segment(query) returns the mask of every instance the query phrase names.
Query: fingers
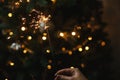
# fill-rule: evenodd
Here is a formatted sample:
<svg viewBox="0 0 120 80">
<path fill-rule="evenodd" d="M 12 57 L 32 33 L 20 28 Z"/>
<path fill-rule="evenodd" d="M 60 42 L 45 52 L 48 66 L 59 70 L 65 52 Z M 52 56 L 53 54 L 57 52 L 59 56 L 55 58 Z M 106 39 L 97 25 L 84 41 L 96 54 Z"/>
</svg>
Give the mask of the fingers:
<svg viewBox="0 0 120 80">
<path fill-rule="evenodd" d="M 63 75 L 70 76 L 74 75 L 75 72 L 74 69 L 68 68 L 60 70 L 55 74 L 55 76 L 58 75 Z"/>
<path fill-rule="evenodd" d="M 62 75 L 57 75 L 54 80 L 73 80 L 71 78 L 73 77 L 70 77 Z"/>
</svg>

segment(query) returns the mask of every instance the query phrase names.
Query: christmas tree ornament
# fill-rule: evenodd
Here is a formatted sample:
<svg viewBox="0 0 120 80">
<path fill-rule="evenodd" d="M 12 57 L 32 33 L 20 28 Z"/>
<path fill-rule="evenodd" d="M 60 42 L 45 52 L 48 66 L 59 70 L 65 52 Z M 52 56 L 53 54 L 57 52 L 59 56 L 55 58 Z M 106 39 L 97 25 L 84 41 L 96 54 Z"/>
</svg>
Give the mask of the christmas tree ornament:
<svg viewBox="0 0 120 80">
<path fill-rule="evenodd" d="M 10 45 L 10 49 L 17 50 L 19 50 L 21 47 L 22 46 L 18 43 L 13 43 Z"/>
</svg>

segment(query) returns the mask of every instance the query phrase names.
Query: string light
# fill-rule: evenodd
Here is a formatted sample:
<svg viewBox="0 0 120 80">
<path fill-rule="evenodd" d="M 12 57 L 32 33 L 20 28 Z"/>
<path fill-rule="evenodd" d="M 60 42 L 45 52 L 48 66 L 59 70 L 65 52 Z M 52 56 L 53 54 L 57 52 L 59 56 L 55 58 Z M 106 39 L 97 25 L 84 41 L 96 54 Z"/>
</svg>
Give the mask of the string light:
<svg viewBox="0 0 120 80">
<path fill-rule="evenodd" d="M 43 33 L 44 36 L 47 36 L 47 33 Z"/>
<path fill-rule="evenodd" d="M 25 50 L 24 48 L 23 53 L 26 54 L 27 52 L 26 48 Z"/>
<path fill-rule="evenodd" d="M 85 64 L 81 63 L 80 65 L 83 69 L 85 66 Z"/>
<path fill-rule="evenodd" d="M 28 36 L 27 38 L 28 40 L 32 40 L 32 36 Z"/>
<path fill-rule="evenodd" d="M 71 36 L 75 36 L 76 34 L 77 33 L 73 31 L 71 34 L 73 35 Z"/>
<path fill-rule="evenodd" d="M 87 46 L 86 45 L 85 50 L 89 50 L 89 46 Z"/>
<path fill-rule="evenodd" d="M 92 38 L 91 36 L 87 38 L 89 39 L 87 40 L 90 40 L 91 42 Z"/>
<path fill-rule="evenodd" d="M 48 70 L 52 69 L 52 66 L 51 65 L 47 65 L 47 69 L 50 69 Z"/>
<path fill-rule="evenodd" d="M 84 51 L 83 50 L 82 47 L 78 48 L 79 53 L 80 52 Z"/>
<path fill-rule="evenodd" d="M 27 29 L 24 27 L 25 26 L 21 27 L 21 31 L 25 31 Z"/>
<path fill-rule="evenodd" d="M 69 68 L 74 69 L 74 67 L 72 66 Z"/>
<path fill-rule="evenodd" d="M 54 5 L 56 2 L 56 0 L 51 0 L 53 3 Z"/>
<path fill-rule="evenodd" d="M 7 78 L 4 80 L 9 80 Z"/>
<path fill-rule="evenodd" d="M 71 55 L 72 55 L 72 51 L 68 51 L 68 54 Z"/>
<path fill-rule="evenodd" d="M 60 37 L 64 37 L 64 33 L 61 32 L 59 33 Z"/>
<path fill-rule="evenodd" d="M 65 51 L 67 49 L 64 47 L 62 47 L 62 51 Z"/>
<path fill-rule="evenodd" d="M 12 17 L 14 15 L 12 13 L 8 13 L 8 17 Z"/>
<path fill-rule="evenodd" d="M 15 2 L 15 6 L 18 7 L 19 7 L 20 3 L 19 2 Z"/>
<path fill-rule="evenodd" d="M 30 0 L 27 0 L 27 2 L 30 2 Z"/>
<path fill-rule="evenodd" d="M 12 37 L 13 33 L 14 32 L 9 32 L 9 36 L 10 34 Z"/>
<path fill-rule="evenodd" d="M 8 40 L 12 38 L 10 37 L 9 35 L 7 38 Z"/>
<path fill-rule="evenodd" d="M 50 50 L 46 50 L 47 53 L 50 53 Z"/>
<path fill-rule="evenodd" d="M 103 40 L 101 43 L 101 46 L 105 46 L 106 44 L 105 40 L 104 42 Z"/>
<path fill-rule="evenodd" d="M 79 38 L 80 38 L 80 35 L 76 36 Z"/>
<path fill-rule="evenodd" d="M 48 37 L 44 36 L 43 35 L 42 40 L 46 40 L 47 38 Z"/>
<path fill-rule="evenodd" d="M 15 64 L 15 63 L 10 61 L 9 64 L 10 66 L 14 66 Z"/>
</svg>

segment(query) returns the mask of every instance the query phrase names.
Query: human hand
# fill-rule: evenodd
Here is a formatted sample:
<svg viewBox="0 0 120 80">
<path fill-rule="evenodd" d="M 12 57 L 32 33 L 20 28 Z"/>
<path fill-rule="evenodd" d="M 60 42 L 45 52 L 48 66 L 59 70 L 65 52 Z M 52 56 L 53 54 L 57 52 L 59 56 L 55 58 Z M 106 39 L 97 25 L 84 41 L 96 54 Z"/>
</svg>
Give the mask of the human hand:
<svg viewBox="0 0 120 80">
<path fill-rule="evenodd" d="M 68 68 L 60 70 L 55 74 L 55 77 L 56 75 L 55 80 L 87 80 L 84 75 L 80 72 L 78 68 Z"/>
</svg>

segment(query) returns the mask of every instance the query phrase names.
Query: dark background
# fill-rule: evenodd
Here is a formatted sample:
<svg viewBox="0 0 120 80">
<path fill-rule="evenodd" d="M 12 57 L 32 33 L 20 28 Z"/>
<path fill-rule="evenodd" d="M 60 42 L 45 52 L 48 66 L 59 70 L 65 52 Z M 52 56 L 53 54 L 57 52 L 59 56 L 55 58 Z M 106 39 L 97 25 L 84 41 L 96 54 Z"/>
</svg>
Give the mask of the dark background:
<svg viewBox="0 0 120 80">
<path fill-rule="evenodd" d="M 103 21 L 107 22 L 108 25 L 107 26 L 105 30 L 109 33 L 109 38 L 111 39 L 113 50 L 113 54 L 112 54 L 114 59 L 112 60 L 114 60 L 112 64 L 111 64 L 114 74 L 113 73 L 114 80 L 120 80 L 120 0 L 103 0 L 104 7 L 103 10 L 104 8 L 103 15 Z"/>
</svg>

